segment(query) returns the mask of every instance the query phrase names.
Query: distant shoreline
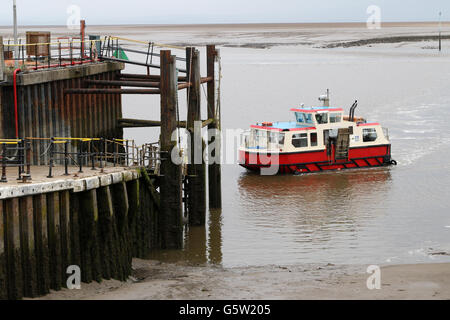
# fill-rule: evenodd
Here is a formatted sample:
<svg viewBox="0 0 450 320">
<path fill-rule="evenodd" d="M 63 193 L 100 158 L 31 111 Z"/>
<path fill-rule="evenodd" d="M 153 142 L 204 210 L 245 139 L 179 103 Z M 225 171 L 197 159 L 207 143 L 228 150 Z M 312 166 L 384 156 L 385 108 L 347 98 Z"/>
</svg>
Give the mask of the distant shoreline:
<svg viewBox="0 0 450 320">
<path fill-rule="evenodd" d="M 313 22 L 281 23 L 215 23 L 193 24 L 90 24 L 87 20 L 88 26 L 95 27 L 115 27 L 119 26 L 126 27 L 133 27 L 164 28 L 177 28 L 181 26 L 195 28 L 203 28 L 206 26 L 216 28 L 220 28 L 249 27 L 302 27 L 306 28 L 349 27 L 353 27 L 357 28 L 366 26 L 366 22 Z M 394 27 L 431 26 L 436 27 L 439 22 L 437 21 L 413 21 L 409 22 L 383 22 L 380 27 Z M 19 25 L 19 28 L 41 28 L 45 27 L 50 28 L 64 28 L 66 25 Z M 450 27 L 450 21 L 442 21 L 442 27 Z M 0 29 L 11 28 L 11 26 L 1 25 Z"/>
</svg>

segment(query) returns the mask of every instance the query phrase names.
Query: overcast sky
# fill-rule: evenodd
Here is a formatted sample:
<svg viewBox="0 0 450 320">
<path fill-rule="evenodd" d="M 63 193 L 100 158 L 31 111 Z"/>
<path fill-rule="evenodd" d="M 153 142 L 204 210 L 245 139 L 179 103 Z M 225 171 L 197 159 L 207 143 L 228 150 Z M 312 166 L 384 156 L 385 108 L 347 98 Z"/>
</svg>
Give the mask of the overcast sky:
<svg viewBox="0 0 450 320">
<path fill-rule="evenodd" d="M 297 22 L 366 22 L 368 15 L 366 11 L 369 5 L 378 5 L 381 9 L 381 21 L 437 21 L 439 11 L 443 11 L 443 20 L 450 20 L 450 0 L 219 0 L 168 0 L 164 1 L 144 0 L 17 0 L 19 25 L 65 25 L 70 15 L 66 10 L 72 5 L 79 6 L 82 18 L 86 19 L 88 24 L 139 24 L 218 23 Z M 12 25 L 12 6 L 13 0 L 1 0 L 2 6 L 0 13 L 0 25 Z"/>
</svg>

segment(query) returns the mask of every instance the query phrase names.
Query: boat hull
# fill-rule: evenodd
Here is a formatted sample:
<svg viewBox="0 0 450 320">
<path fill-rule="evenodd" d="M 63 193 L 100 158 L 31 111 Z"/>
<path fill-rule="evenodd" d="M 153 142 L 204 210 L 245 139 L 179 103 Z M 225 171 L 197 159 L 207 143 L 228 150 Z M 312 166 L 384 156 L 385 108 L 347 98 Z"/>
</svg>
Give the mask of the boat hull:
<svg viewBox="0 0 450 320">
<path fill-rule="evenodd" d="M 394 163 L 391 157 L 391 145 L 376 145 L 364 147 L 349 148 L 347 159 L 333 160 L 334 157 L 329 155 L 327 150 L 286 153 L 270 153 L 250 152 L 242 150 L 239 151 L 239 164 L 249 170 L 259 172 L 263 168 L 267 168 L 271 166 L 276 168 L 278 165 L 278 171 L 272 170 L 272 172 L 284 174 L 320 172 L 321 171 L 363 168 L 385 166 Z"/>
</svg>

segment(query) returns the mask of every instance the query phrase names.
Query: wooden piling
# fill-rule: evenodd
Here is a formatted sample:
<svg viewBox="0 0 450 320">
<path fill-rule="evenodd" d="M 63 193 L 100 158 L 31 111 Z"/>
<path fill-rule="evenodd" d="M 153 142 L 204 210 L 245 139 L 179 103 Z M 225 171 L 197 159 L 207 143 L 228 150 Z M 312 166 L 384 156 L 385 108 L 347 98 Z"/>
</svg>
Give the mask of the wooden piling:
<svg viewBox="0 0 450 320">
<path fill-rule="evenodd" d="M 198 50 L 189 46 L 186 50 L 186 57 L 187 81 L 192 84 L 187 93 L 188 106 L 187 123 L 187 127 L 190 134 L 191 141 L 190 150 L 190 161 L 187 170 L 187 184 L 188 188 L 187 193 L 187 205 L 190 225 L 204 225 L 206 213 L 206 179 L 205 164 L 203 158 L 203 141 L 201 133 L 202 127 L 194 125 L 196 121 L 201 121 L 201 92 L 200 59 Z"/>
<path fill-rule="evenodd" d="M 99 233 L 100 259 L 102 267 L 102 274 L 104 279 L 119 278 L 118 269 L 119 263 L 119 259 L 117 247 L 119 246 L 113 208 L 113 202 L 110 187 L 108 186 L 97 188 L 99 222 L 98 229 Z"/>
<path fill-rule="evenodd" d="M 128 228 L 130 236 L 130 251 L 129 249 L 130 261 L 135 252 L 133 249 L 136 242 L 136 234 L 134 231 L 136 228 L 136 223 L 143 224 L 143 227 L 147 229 L 151 227 L 150 226 L 147 219 L 143 219 L 137 220 L 139 216 L 140 208 L 140 197 L 139 188 L 140 190 L 139 180 L 133 180 L 126 183 L 126 189 L 127 187 L 129 205 L 128 220 Z"/>
<path fill-rule="evenodd" d="M 128 217 L 129 205 L 127 189 L 125 182 L 122 182 L 112 185 L 113 198 L 113 204 L 116 221 L 117 225 L 118 235 L 118 255 L 120 258 L 119 280 L 125 281 L 131 273 L 131 261 L 129 252 L 131 251 L 128 223 Z"/>
<path fill-rule="evenodd" d="M 48 293 L 50 289 L 49 272 L 49 253 L 48 244 L 47 221 L 47 202 L 45 193 L 33 197 L 33 214 L 34 234 L 35 240 L 36 262 L 37 282 L 38 294 L 43 295 Z"/>
<path fill-rule="evenodd" d="M 19 223 L 20 225 L 19 210 L 19 199 L 17 198 L 6 199 L 5 210 L 5 228 L 6 258 L 7 264 L 8 286 L 8 295 L 9 299 L 21 299 L 23 296 L 23 281 L 20 246 L 20 230 Z"/>
<path fill-rule="evenodd" d="M 215 91 L 216 91 L 215 84 L 215 65 L 218 55 L 218 51 L 216 50 L 214 45 L 207 45 L 207 76 L 212 78 L 213 80 L 207 83 L 208 117 L 210 119 L 215 119 L 215 121 L 208 125 L 208 130 L 220 129 L 219 123 L 220 119 L 219 109 L 217 109 Z M 221 166 L 220 161 L 214 163 L 208 162 L 208 169 L 209 193 L 209 207 L 213 209 L 217 209 L 222 207 L 221 190 Z M 216 152 L 220 152 L 221 145 L 220 136 L 216 134 L 215 138 L 215 150 L 209 152 L 214 160 L 216 156 Z M 209 131 L 208 138 L 208 142 L 210 145 L 213 141 L 213 134 Z"/>
<path fill-rule="evenodd" d="M 94 189 L 82 193 L 79 197 L 80 201 L 80 213 L 79 217 L 80 221 L 80 242 L 81 264 L 82 281 L 88 283 L 94 281 L 101 282 L 101 266 L 100 257 L 98 249 L 97 222 L 98 224 L 98 207 L 96 190 Z"/>
<path fill-rule="evenodd" d="M 4 300 L 8 298 L 7 282 L 8 276 L 7 278 L 6 259 L 6 251 L 4 238 L 5 234 L 5 216 L 4 205 L 5 201 L 0 199 L 0 300 Z"/>
<path fill-rule="evenodd" d="M 70 194 L 68 190 L 64 190 L 59 192 L 60 212 L 60 227 L 61 249 L 61 266 L 62 268 L 61 273 L 62 279 L 61 277 L 62 286 L 66 288 L 67 276 L 66 271 L 67 267 L 71 265 L 70 261 L 71 259 L 71 250 L 70 227 Z"/>
<path fill-rule="evenodd" d="M 177 127 L 176 119 L 177 111 L 177 78 L 175 62 L 175 56 L 172 56 L 170 50 L 162 50 L 160 58 L 161 62 L 161 85 L 160 89 L 161 93 L 161 137 L 160 139 L 162 155 L 161 166 L 161 205 L 160 228 L 163 246 L 167 249 L 177 249 L 182 248 L 183 242 L 182 196 L 181 170 L 181 166 L 172 162 L 171 157 L 173 149 L 176 148 L 176 142 L 171 141 L 171 135 Z M 179 152 L 175 149 L 174 152 Z"/>
<path fill-rule="evenodd" d="M 81 266 L 80 240 L 80 204 L 79 193 L 69 193 L 70 201 L 70 216 L 69 221 L 70 221 L 69 225 L 70 233 L 70 264 L 73 265 Z"/>
<path fill-rule="evenodd" d="M 20 223 L 20 229 L 21 257 L 23 277 L 23 294 L 27 297 L 33 297 L 37 296 L 37 274 L 36 267 L 35 244 L 34 238 L 33 215 L 33 200 L 32 196 L 26 196 L 19 199 Z"/>
<path fill-rule="evenodd" d="M 60 206 L 59 195 L 56 191 L 51 193 L 47 194 L 48 230 L 48 235 L 50 275 L 50 285 L 51 289 L 56 290 L 60 290 L 62 285 L 62 281 L 61 250 L 60 217 Z"/>
</svg>

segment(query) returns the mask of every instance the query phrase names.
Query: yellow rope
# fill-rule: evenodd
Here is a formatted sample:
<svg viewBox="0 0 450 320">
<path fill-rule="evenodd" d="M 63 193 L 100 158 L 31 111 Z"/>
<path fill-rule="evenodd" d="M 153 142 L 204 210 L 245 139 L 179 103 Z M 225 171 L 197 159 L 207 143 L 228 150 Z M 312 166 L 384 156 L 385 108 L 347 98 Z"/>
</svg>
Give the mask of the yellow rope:
<svg viewBox="0 0 450 320">
<path fill-rule="evenodd" d="M 31 137 L 27 137 L 24 139 L 29 140 L 51 140 L 51 138 L 45 138 Z"/>
<path fill-rule="evenodd" d="M 98 138 L 79 138 L 73 137 L 75 138 L 69 137 L 54 137 L 55 140 L 59 140 L 63 139 L 68 140 L 79 140 L 83 142 L 92 141 L 98 141 L 102 139 Z"/>
<path fill-rule="evenodd" d="M 121 40 L 126 41 L 143 44 L 148 45 L 149 42 L 147 41 L 143 41 L 126 38 L 121 37 L 117 37 L 111 36 L 110 38 L 114 40 Z M 160 47 L 164 47 L 176 49 L 185 50 L 185 47 L 173 45 L 156 43 L 152 43 L 156 46 Z"/>
</svg>

